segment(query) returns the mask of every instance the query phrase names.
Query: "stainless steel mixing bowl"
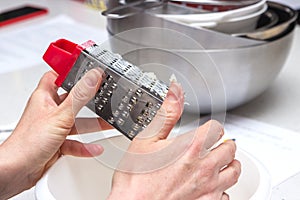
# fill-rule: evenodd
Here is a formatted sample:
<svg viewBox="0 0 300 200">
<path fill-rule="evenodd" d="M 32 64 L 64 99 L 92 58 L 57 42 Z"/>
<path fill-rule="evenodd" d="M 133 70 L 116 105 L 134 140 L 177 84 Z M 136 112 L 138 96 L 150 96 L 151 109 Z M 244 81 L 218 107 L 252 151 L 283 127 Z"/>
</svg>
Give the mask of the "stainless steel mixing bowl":
<svg viewBox="0 0 300 200">
<path fill-rule="evenodd" d="M 206 32 L 207 33 L 217 34 L 212 37 L 208 34 L 204 37 L 208 39 L 219 39 L 220 43 L 212 40 L 213 48 L 206 47 L 210 40 L 206 41 L 206 45 L 204 45 L 195 37 L 197 30 L 187 27 L 179 30 L 171 26 L 165 27 L 169 22 L 160 20 L 160 23 L 156 24 L 156 28 L 152 28 L 141 26 L 142 22 L 136 23 L 135 22 L 143 19 L 142 15 L 146 13 L 140 13 L 135 16 L 123 19 L 108 20 L 108 31 L 115 36 L 108 42 L 114 52 L 118 52 L 126 59 L 141 67 L 146 71 L 154 72 L 159 78 L 165 81 L 169 80 L 170 76 L 175 75 L 177 81 L 181 83 L 186 93 L 186 102 L 185 111 L 192 113 L 211 113 L 223 111 L 234 108 L 251 100 L 263 92 L 274 80 L 281 70 L 288 56 L 292 41 L 295 27 L 295 22 L 291 23 L 284 33 L 272 41 L 268 41 L 255 43 L 257 41 L 234 37 L 230 35 L 222 35 L 223 38 L 217 38 L 218 33 Z M 123 32 L 126 27 L 132 27 L 126 31 Z M 230 45 L 231 40 L 233 45 Z"/>
</svg>

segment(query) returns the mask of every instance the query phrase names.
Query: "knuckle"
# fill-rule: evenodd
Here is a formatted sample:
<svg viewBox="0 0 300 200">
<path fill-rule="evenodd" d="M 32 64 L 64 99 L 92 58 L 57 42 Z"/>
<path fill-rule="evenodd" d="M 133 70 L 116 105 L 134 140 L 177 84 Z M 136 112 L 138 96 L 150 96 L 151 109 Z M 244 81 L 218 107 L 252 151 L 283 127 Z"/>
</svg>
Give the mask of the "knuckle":
<svg viewBox="0 0 300 200">
<path fill-rule="evenodd" d="M 80 84 L 79 84 L 75 86 L 73 91 L 72 95 L 75 100 L 79 100 L 81 101 L 88 100 L 89 98 L 89 94 L 87 90 L 88 89 L 86 89 Z"/>
<path fill-rule="evenodd" d="M 166 119 L 168 114 L 167 109 L 166 111 L 165 107 L 162 106 L 158 111 L 157 110 L 156 117 L 158 117 L 164 119 Z"/>
<path fill-rule="evenodd" d="M 222 125 L 216 120 L 212 119 L 208 121 L 207 124 L 210 125 Z"/>
<path fill-rule="evenodd" d="M 200 192 L 204 194 L 207 193 L 205 194 L 210 194 L 216 190 L 217 186 L 217 181 L 215 179 L 206 177 L 205 178 L 202 177 L 198 178 L 198 179 L 196 184 L 195 184 L 197 188 L 198 191 L 200 188 Z"/>
<path fill-rule="evenodd" d="M 72 111 L 71 113 L 67 110 L 62 111 L 58 109 L 54 112 L 49 113 L 49 115 L 47 115 L 49 125 L 50 124 L 52 124 L 53 127 L 57 127 L 60 130 L 66 131 L 68 132 L 74 125 L 75 121 L 74 116 Z"/>
<path fill-rule="evenodd" d="M 202 146 L 204 143 L 206 138 L 207 130 L 204 130 L 202 126 L 198 127 L 197 127 L 194 133 L 194 137 L 195 137 L 197 142 L 199 143 L 198 145 Z"/>
<path fill-rule="evenodd" d="M 208 162 L 207 160 L 208 164 L 207 167 L 210 169 L 208 170 L 215 171 L 216 169 L 220 159 L 218 159 L 218 157 L 212 154 L 208 157 Z"/>
<path fill-rule="evenodd" d="M 232 184 L 230 185 L 233 185 L 237 183 L 241 173 L 240 163 L 239 165 L 238 161 L 234 160 L 233 162 L 235 162 L 233 166 L 232 168 L 231 166 L 231 178 L 232 176 L 231 180 Z"/>
<path fill-rule="evenodd" d="M 187 174 L 191 174 L 194 170 L 194 168 L 192 164 L 190 163 L 192 162 L 186 161 L 182 164 L 182 171 L 186 172 Z"/>
<path fill-rule="evenodd" d="M 199 171 L 200 173 L 200 177 L 210 177 L 214 174 L 216 166 L 216 162 L 215 159 L 211 158 L 207 158 L 204 160 L 203 161 L 201 165 L 201 170 Z"/>
<path fill-rule="evenodd" d="M 170 119 L 179 119 L 181 115 L 181 113 L 180 108 L 172 103 L 167 103 L 167 105 L 165 104 L 162 105 L 161 109 L 159 109 L 160 114 L 164 116 L 165 118 Z"/>
<path fill-rule="evenodd" d="M 40 98 L 41 94 L 41 90 L 39 89 L 35 89 L 29 98 L 28 102 L 31 102 L 35 100 L 36 99 Z"/>
<path fill-rule="evenodd" d="M 234 159 L 235 165 L 235 167 L 233 169 L 233 177 L 237 179 L 238 179 L 241 173 L 241 165 L 239 161 L 235 160 Z"/>
<path fill-rule="evenodd" d="M 222 125 L 219 121 L 212 119 L 208 121 L 207 124 L 210 128 L 210 126 L 219 127 L 221 129 L 223 129 L 223 126 Z"/>
<path fill-rule="evenodd" d="M 223 125 L 218 121 L 213 119 L 207 122 L 208 130 L 213 131 L 211 130 L 215 131 L 219 131 L 221 134 L 222 137 L 224 134 L 224 129 Z"/>
</svg>

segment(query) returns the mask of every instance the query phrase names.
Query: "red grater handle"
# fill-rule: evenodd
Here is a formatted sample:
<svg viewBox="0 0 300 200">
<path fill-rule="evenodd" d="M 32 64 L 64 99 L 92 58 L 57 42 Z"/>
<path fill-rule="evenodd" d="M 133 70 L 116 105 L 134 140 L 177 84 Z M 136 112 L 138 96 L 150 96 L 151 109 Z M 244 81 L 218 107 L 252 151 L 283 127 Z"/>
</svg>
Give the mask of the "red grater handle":
<svg viewBox="0 0 300 200">
<path fill-rule="evenodd" d="M 58 73 L 58 77 L 56 81 L 56 85 L 60 87 L 66 78 L 68 74 L 78 58 L 82 51 L 86 48 L 94 44 L 94 42 L 93 41 L 89 41 L 81 45 L 76 44 L 65 39 L 60 39 L 56 41 L 51 43 L 43 56 L 43 58 L 48 65 L 57 73 Z"/>
</svg>

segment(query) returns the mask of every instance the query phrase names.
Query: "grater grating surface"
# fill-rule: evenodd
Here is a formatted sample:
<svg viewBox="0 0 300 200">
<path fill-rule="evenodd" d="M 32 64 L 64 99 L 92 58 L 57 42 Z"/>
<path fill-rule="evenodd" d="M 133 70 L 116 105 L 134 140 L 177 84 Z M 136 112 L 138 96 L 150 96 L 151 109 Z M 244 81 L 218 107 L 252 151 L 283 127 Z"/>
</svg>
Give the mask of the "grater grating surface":
<svg viewBox="0 0 300 200">
<path fill-rule="evenodd" d="M 72 88 L 81 78 L 85 73 L 94 68 L 99 67 L 105 72 L 105 76 L 99 89 L 95 96 L 86 106 L 130 139 L 132 139 L 150 123 L 165 99 L 168 91 L 168 87 L 165 83 L 148 73 L 144 72 L 138 67 L 126 61 L 119 55 L 102 48 L 90 40 L 82 45 L 77 45 L 67 40 L 62 39 L 50 44 L 43 58 L 59 75 L 56 84 L 69 92 Z"/>
</svg>

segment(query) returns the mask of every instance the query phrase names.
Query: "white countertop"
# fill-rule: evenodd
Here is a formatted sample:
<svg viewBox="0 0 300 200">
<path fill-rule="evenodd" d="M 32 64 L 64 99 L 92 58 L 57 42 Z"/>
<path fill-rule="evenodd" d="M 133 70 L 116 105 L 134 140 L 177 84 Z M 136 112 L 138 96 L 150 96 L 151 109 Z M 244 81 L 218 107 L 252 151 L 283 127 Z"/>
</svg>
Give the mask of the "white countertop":
<svg viewBox="0 0 300 200">
<path fill-rule="evenodd" d="M 300 102 L 300 90 L 298 87 L 300 84 L 300 77 L 299 79 L 300 70 L 299 66 L 300 60 L 299 51 L 300 53 L 300 29 L 298 25 L 295 31 L 295 36 L 293 45 L 288 59 L 282 71 L 279 76 L 269 88 L 269 89 L 252 101 L 229 112 L 229 113 L 242 116 L 271 124 L 295 131 L 300 133 L 300 108 L 297 103 Z M 0 127 L 9 127 L 18 121 L 24 107 L 29 96 L 36 85 L 42 74 L 50 69 L 42 60 L 34 65 L 23 69 L 6 73 L 0 73 L 0 82 L 1 102 L 0 107 L 1 111 L 0 116 Z M 99 34 L 105 30 L 106 22 L 104 17 L 100 15 L 99 11 L 94 10 L 80 3 L 66 0 L 31 0 L 27 1 L 21 0 L 4 0 L 0 2 L 0 11 L 8 8 L 17 6 L 26 2 L 30 4 L 45 6 L 49 7 L 49 14 L 44 16 L 6 27 L 0 29 L 0 34 L 4 34 L 36 24 L 41 23 L 63 13 L 76 21 L 86 24 L 86 25 L 99 28 Z M 15 199 L 33 199 L 32 190 L 21 195 Z"/>
</svg>

